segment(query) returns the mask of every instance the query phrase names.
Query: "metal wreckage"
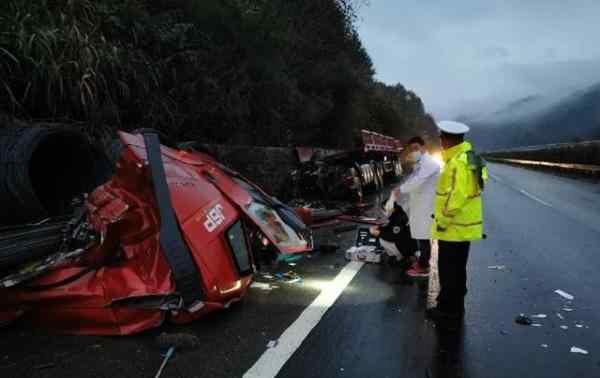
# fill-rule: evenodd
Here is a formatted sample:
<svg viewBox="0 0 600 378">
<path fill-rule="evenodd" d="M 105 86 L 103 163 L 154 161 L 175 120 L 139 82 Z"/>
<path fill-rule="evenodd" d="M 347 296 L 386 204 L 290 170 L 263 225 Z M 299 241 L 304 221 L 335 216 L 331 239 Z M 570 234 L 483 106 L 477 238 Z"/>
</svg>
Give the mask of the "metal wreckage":
<svg viewBox="0 0 600 378">
<path fill-rule="evenodd" d="M 43 128 L 26 128 L 15 143 L 6 142 L 0 155 L 4 177 L 1 184 L 3 213 L 0 217 L 0 263 L 0 323 L 9 323 L 19 318 L 30 325 L 70 334 L 127 335 L 158 326 L 167 320 L 176 323 L 188 323 L 210 312 L 226 308 L 242 299 L 248 290 L 258 260 L 263 254 L 287 255 L 303 253 L 312 249 L 312 234 L 293 210 L 267 194 L 250 181 L 203 152 L 163 146 L 156 132 L 119 133 L 118 154 L 111 166 L 114 170 L 107 180 L 88 180 L 86 188 L 76 187 L 102 159 L 88 151 L 85 140 L 68 131 L 49 131 Z M 17 145 L 28 142 L 28 146 L 19 150 Z M 41 211 L 29 211 L 37 205 Z M 15 225 L 14 220 L 28 221 Z M 36 136 L 28 141 L 26 135 Z"/>
</svg>

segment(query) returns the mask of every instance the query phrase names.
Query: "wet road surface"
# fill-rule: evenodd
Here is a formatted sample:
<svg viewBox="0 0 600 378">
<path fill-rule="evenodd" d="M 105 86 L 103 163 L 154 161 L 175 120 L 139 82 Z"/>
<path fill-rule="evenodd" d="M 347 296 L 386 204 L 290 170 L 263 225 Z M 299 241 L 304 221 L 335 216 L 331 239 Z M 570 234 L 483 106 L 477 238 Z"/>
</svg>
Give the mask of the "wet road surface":
<svg viewBox="0 0 600 378">
<path fill-rule="evenodd" d="M 336 278 L 348 273 L 342 252 L 354 242 L 354 232 L 345 232 L 340 238 L 321 232 L 317 237 L 340 240 L 341 251 L 321 255 L 317 253 L 293 266 L 279 266 L 278 271 L 295 270 L 304 278 L 299 284 L 274 283 L 280 287 L 272 290 L 253 289 L 243 304 L 183 327 L 166 326 L 162 329 L 124 338 L 55 336 L 29 330 L 19 324 L 0 331 L 0 376 L 5 377 L 146 377 L 154 375 L 161 362 L 160 352 L 153 343 L 159 332 L 182 332 L 198 336 L 202 342 L 198 349 L 177 352 L 163 373 L 163 377 L 238 377 L 258 371 L 271 371 L 272 356 L 281 357 L 280 377 L 600 377 L 600 302 L 597 292 L 600 284 L 600 185 L 519 168 L 494 164 L 490 168 L 493 177 L 485 193 L 486 240 L 473 245 L 469 265 L 469 291 L 463 331 L 452 334 L 441 332 L 422 317 L 431 289 L 426 281 L 414 282 L 400 276 L 395 268 L 384 265 L 366 265 L 356 268 L 351 281 L 342 287 L 331 303 L 321 299 L 323 292 L 329 293 Z M 534 320 L 540 327 L 516 325 L 514 319 L 519 313 L 547 315 Z M 554 293 L 557 288 L 573 295 L 575 300 L 569 301 Z M 572 346 L 588 350 L 588 355 L 569 353 Z M 280 343 L 269 350 L 267 343 L 280 339 Z M 328 308 L 321 319 L 319 305 Z M 257 365 L 264 370 L 250 370 Z M 257 281 L 268 281 L 258 275 Z"/>
</svg>

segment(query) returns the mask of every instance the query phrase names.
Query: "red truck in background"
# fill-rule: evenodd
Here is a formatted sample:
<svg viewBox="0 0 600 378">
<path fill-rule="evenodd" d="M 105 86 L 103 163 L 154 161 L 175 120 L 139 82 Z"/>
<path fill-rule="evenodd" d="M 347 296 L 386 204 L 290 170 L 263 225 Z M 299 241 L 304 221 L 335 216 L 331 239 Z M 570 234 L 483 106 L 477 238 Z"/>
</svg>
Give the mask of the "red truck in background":
<svg viewBox="0 0 600 378">
<path fill-rule="evenodd" d="M 345 151 L 335 150 L 318 150 L 313 148 L 299 147 L 297 151 L 300 168 L 292 173 L 293 187 L 295 191 L 292 195 L 293 198 L 301 198 L 307 200 L 325 200 L 361 202 L 366 191 L 379 191 L 387 180 L 393 180 L 401 176 L 403 172 L 400 155 L 403 150 L 402 142 L 395 138 L 367 130 L 361 130 L 358 136 L 358 144 L 353 148 Z"/>
</svg>

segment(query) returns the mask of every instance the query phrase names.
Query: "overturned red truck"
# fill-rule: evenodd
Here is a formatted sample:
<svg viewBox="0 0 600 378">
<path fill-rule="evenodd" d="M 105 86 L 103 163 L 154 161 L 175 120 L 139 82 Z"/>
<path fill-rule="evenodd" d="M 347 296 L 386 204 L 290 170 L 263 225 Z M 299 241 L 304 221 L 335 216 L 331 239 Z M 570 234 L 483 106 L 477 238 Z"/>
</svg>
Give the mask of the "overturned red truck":
<svg viewBox="0 0 600 378">
<path fill-rule="evenodd" d="M 127 335 L 158 326 L 167 320 L 177 323 L 190 322 L 209 312 L 225 308 L 242 299 L 250 285 L 257 261 L 263 253 L 296 254 L 312 250 L 312 237 L 310 231 L 292 210 L 243 177 L 202 152 L 160 146 L 158 134 L 149 131 L 139 134 L 119 133 L 121 148 L 112 178 L 97 187 L 81 200 L 68 217 L 51 216 L 39 222 L 0 228 L 0 322 L 8 323 L 19 318 L 32 325 L 71 334 Z M 53 252 L 34 255 L 36 243 L 17 254 L 13 248 L 31 232 L 38 233 L 49 244 L 49 234 L 54 236 Z M 44 169 L 32 167 L 31 170 L 43 175 Z M 62 221 L 50 232 L 56 218 Z"/>
<path fill-rule="evenodd" d="M 362 201 L 364 193 L 368 191 L 378 191 L 384 186 L 386 179 L 395 179 L 401 176 L 403 171 L 400 154 L 403 150 L 402 142 L 395 138 L 367 130 L 362 130 L 356 136 L 354 147 L 343 151 L 337 150 L 326 151 L 309 148 L 297 148 L 298 159 L 301 165 L 292 175 L 293 187 L 296 191 L 291 197 L 309 199 L 324 199 L 350 201 Z"/>
</svg>

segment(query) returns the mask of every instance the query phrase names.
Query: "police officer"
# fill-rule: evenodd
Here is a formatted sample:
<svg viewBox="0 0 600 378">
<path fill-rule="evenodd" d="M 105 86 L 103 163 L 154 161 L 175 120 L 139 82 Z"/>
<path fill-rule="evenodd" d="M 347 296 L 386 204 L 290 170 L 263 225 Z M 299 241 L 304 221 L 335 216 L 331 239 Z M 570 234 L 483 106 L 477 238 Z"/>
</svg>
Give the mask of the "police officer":
<svg viewBox="0 0 600 378">
<path fill-rule="evenodd" d="M 428 310 L 427 314 L 440 325 L 447 328 L 456 328 L 461 325 L 464 314 L 464 298 L 467 292 L 467 274 L 466 269 L 471 241 L 483 239 L 482 193 L 487 176 L 487 171 L 484 160 L 473 151 L 471 144 L 463 139 L 470 127 L 461 123 L 441 120 L 438 124 L 443 152 L 444 166 L 437 182 L 432 231 L 432 238 L 437 239 L 439 244 L 438 265 L 440 285 L 440 292 L 437 298 L 437 307 Z"/>
</svg>

